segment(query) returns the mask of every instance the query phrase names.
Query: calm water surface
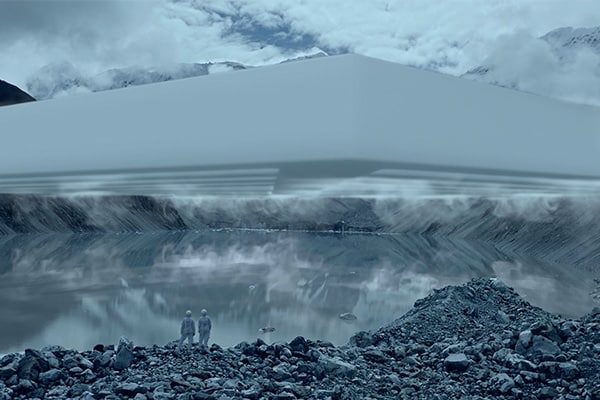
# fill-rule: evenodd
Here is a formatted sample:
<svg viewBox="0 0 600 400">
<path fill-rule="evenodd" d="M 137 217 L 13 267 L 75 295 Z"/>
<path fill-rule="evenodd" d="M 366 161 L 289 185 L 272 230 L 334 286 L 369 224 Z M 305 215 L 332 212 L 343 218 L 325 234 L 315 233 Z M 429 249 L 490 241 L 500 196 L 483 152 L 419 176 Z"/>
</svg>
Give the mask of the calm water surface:
<svg viewBox="0 0 600 400">
<path fill-rule="evenodd" d="M 425 296 L 434 288 L 461 283 L 478 276 L 498 276 L 534 304 L 566 316 L 580 316 L 596 305 L 589 294 L 594 288 L 592 273 L 525 257 L 506 254 L 485 243 L 411 236 L 264 232 L 221 232 L 100 235 L 21 235 L 0 237 L 0 322 L 0 354 L 57 343 L 69 348 L 89 349 L 97 343 L 114 344 L 122 334 L 139 345 L 162 344 L 178 338 L 179 325 L 185 311 L 190 308 L 197 319 L 200 309 L 206 308 L 213 320 L 212 342 L 227 346 L 261 337 L 268 342 L 289 340 L 298 335 L 343 344 L 356 331 L 376 328 L 400 316 L 411 308 L 415 300 Z M 344 312 L 353 313 L 358 319 L 350 322 L 338 318 Z M 275 327 L 274 333 L 261 334 L 258 329 L 266 326 Z"/>
</svg>

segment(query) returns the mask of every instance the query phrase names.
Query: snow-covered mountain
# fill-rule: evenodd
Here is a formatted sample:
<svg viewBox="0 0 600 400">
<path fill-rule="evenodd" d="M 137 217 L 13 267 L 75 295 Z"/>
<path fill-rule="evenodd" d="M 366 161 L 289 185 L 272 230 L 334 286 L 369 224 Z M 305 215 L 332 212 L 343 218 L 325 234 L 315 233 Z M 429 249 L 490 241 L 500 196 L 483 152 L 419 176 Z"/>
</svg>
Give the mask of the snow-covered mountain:
<svg viewBox="0 0 600 400">
<path fill-rule="evenodd" d="M 543 95 L 593 104 L 600 104 L 600 26 L 589 28 L 579 28 L 565 27 L 556 29 L 538 38 L 534 38 L 521 34 L 505 38 L 482 64 L 466 72 L 462 77 L 496 85 Z M 551 83 L 559 80 L 565 83 L 559 87 Z"/>
<path fill-rule="evenodd" d="M 88 76 L 79 71 L 75 66 L 67 62 L 46 65 L 27 81 L 27 89 L 38 99 L 49 99 L 77 93 L 94 92 L 180 79 L 206 75 L 218 72 L 244 70 L 252 67 L 241 63 L 225 61 L 214 63 L 177 63 L 151 67 L 131 67 L 111 69 L 96 75 Z M 326 56 L 322 51 L 315 54 L 287 60 L 282 62 L 289 62 Z"/>
<path fill-rule="evenodd" d="M 571 56 L 574 50 L 585 49 L 590 49 L 599 54 L 600 54 L 600 26 L 596 27 L 590 28 L 579 28 L 565 27 L 556 29 L 544 35 L 541 38 L 551 45 L 555 51 L 559 52 L 564 57 Z"/>
<path fill-rule="evenodd" d="M 74 66 L 66 61 L 62 63 L 49 64 L 39 70 L 27 83 L 28 90 L 38 99 L 49 99 L 76 93 L 94 92 L 146 84 L 200 76 L 222 71 L 246 69 L 247 66 L 233 62 L 205 63 L 180 63 L 151 67 L 131 67 L 111 69 L 92 76 L 87 76 L 82 73 Z"/>
</svg>

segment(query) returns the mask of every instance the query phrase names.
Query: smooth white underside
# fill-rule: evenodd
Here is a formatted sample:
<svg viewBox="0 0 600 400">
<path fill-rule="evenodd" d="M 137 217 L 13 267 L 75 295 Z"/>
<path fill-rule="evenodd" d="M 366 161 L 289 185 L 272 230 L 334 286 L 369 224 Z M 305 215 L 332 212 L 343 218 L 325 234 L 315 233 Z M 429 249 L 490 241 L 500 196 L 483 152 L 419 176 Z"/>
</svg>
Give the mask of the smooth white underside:
<svg viewBox="0 0 600 400">
<path fill-rule="evenodd" d="M 254 164 L 277 169 L 279 164 L 291 162 L 308 163 L 316 161 L 373 161 L 377 163 L 408 164 L 441 171 L 454 168 L 477 171 L 494 170 L 506 173 L 564 175 L 600 177 L 600 108 L 569 103 L 355 55 L 343 55 L 97 93 L 0 108 L 0 126 L 3 132 L 3 144 L 0 150 L 0 176 L 10 185 L 8 178 L 92 171 L 110 180 L 111 170 L 120 173 L 136 170 L 169 170 L 175 168 L 246 168 Z M 329 172 L 323 169 L 317 175 L 327 177 Z"/>
</svg>

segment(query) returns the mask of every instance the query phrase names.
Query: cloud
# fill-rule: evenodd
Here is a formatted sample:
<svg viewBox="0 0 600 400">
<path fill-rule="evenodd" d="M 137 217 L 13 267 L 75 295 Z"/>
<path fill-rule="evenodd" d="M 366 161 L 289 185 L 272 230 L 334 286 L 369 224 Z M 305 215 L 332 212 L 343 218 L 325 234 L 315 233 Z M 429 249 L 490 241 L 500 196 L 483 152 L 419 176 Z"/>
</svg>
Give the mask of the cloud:
<svg viewBox="0 0 600 400">
<path fill-rule="evenodd" d="M 322 0 L 168 0 L 161 1 L 69 0 L 5 0 L 0 2 L 0 77 L 21 86 L 42 66 L 51 63 L 71 62 L 85 75 L 95 74 L 110 68 L 134 65 L 154 65 L 179 62 L 234 61 L 255 65 L 268 64 L 315 51 L 320 48 L 332 53 L 352 52 L 457 75 L 461 74 L 493 55 L 499 37 L 523 31 L 534 38 L 560 26 L 592 26 L 600 24 L 600 8 L 595 0 L 578 0 L 567 7 L 560 1 L 527 0 L 379 0 L 364 1 Z M 588 60 L 582 59 L 578 61 L 583 67 Z"/>
<path fill-rule="evenodd" d="M 546 41 L 536 38 L 525 32 L 521 31 L 513 34 L 500 37 L 494 45 L 491 54 L 483 61 L 483 65 L 491 67 L 483 80 L 534 93 L 580 103 L 600 105 L 600 55 L 587 48 L 574 49 L 568 57 L 561 57 L 565 53 L 557 51 Z"/>
</svg>

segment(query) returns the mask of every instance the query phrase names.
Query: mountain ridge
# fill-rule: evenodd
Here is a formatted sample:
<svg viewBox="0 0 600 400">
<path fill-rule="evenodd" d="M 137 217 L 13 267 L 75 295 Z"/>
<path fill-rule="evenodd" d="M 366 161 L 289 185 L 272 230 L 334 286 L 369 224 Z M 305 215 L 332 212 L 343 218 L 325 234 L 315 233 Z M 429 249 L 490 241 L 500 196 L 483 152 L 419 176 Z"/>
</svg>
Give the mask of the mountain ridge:
<svg viewBox="0 0 600 400">
<path fill-rule="evenodd" d="M 598 85 L 590 84 L 590 79 L 597 79 L 600 83 L 600 26 L 585 28 L 563 27 L 555 29 L 537 38 L 525 37 L 521 36 L 507 39 L 503 49 L 493 53 L 481 64 L 463 73 L 460 77 L 512 89 L 555 97 L 565 98 L 579 102 L 583 100 L 574 98 L 574 93 L 585 93 L 583 102 L 596 102 L 600 105 L 600 92 L 594 91 L 593 87 Z M 550 90 L 546 84 L 546 80 L 553 80 L 558 76 L 573 76 L 569 85 L 560 92 Z M 578 76 L 581 72 L 585 72 L 585 76 Z M 532 79 L 527 80 L 527 76 Z M 505 61 L 510 58 L 509 62 Z"/>
<path fill-rule="evenodd" d="M 35 101 L 36 99 L 18 87 L 7 82 L 3 80 L 0 80 L 0 106 L 12 105 L 26 102 Z"/>
<path fill-rule="evenodd" d="M 255 67 L 232 61 L 222 61 L 222 62 L 190 63 L 174 63 L 151 67 L 135 66 L 109 69 L 98 74 L 90 76 L 83 75 L 75 66 L 67 62 L 49 64 L 41 68 L 36 75 L 28 80 L 26 85 L 29 91 L 39 99 L 50 99 L 76 93 L 95 92 L 168 81 L 207 75 L 218 72 L 235 71 L 249 69 Z M 322 51 L 314 54 L 281 61 L 285 63 L 326 56 Z"/>
</svg>

